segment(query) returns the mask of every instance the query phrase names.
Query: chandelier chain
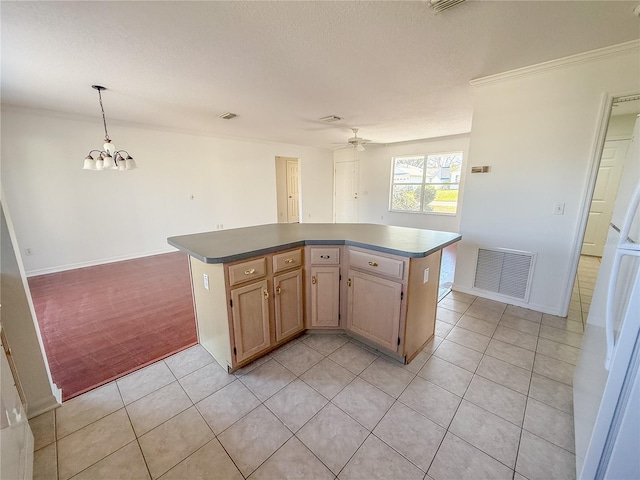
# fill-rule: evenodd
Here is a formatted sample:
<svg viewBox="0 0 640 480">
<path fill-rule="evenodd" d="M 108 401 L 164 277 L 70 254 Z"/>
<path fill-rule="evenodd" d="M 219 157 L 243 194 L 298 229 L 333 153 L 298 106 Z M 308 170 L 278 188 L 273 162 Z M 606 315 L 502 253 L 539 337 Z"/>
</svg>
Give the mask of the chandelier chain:
<svg viewBox="0 0 640 480">
<path fill-rule="evenodd" d="M 101 89 L 98 89 L 99 97 L 99 101 L 102 113 L 103 122 L 105 133 L 105 141 L 110 141 L 110 139 L 107 130 L 105 114 L 103 106 L 103 104 L 101 96 Z"/>
</svg>

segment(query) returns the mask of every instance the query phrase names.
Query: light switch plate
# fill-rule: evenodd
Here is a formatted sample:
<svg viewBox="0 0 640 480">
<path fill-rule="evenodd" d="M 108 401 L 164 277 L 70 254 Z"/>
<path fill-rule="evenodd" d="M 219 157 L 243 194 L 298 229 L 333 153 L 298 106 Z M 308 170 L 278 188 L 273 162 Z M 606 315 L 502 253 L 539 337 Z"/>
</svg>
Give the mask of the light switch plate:
<svg viewBox="0 0 640 480">
<path fill-rule="evenodd" d="M 429 279 L 429 268 L 425 268 L 424 271 L 423 283 L 427 283 Z"/>
</svg>

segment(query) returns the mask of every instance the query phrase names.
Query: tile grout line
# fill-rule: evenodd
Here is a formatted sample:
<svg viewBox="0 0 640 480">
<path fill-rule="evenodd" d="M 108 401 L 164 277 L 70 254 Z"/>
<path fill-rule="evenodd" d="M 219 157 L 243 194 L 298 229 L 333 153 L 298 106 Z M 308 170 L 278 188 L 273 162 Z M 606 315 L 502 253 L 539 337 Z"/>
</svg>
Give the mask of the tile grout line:
<svg viewBox="0 0 640 480">
<path fill-rule="evenodd" d="M 126 414 L 132 430 L 134 434 L 136 444 L 137 444 L 141 454 L 150 479 L 153 479 L 147 460 L 139 440 L 139 438 L 136 433 L 130 418 L 129 413 L 126 407 L 122 393 L 120 389 L 120 385 L 116 381 L 115 383 L 123 405 Z M 164 360 L 161 361 L 164 363 Z"/>
<path fill-rule="evenodd" d="M 333 360 L 329 358 L 329 354 L 330 355 L 348 342 L 343 343 L 343 344 L 328 354 L 326 354 L 317 350 L 311 346 L 306 344 L 307 343 L 301 340 L 301 343 L 322 355 L 322 359 L 312 365 L 306 370 L 299 375 L 298 375 L 293 372 L 291 372 L 294 377 L 295 378 L 272 394 L 267 398 L 264 401 L 259 399 L 260 404 L 257 406 L 264 405 L 266 409 L 276 417 L 280 422 L 284 424 L 278 417 L 276 414 L 272 412 L 266 404 L 268 400 L 281 391 L 289 385 L 296 380 L 300 380 L 307 386 L 313 389 L 314 391 L 319 393 L 323 398 L 327 400 L 325 406 L 330 403 L 341 411 L 348 415 L 348 416 L 361 425 L 358 421 L 346 412 L 343 411 L 340 407 L 333 403 L 333 401 L 346 387 L 354 382 L 355 378 L 359 378 L 363 381 L 388 395 L 388 394 L 375 385 L 363 378 L 359 376 L 375 362 L 382 357 L 379 353 L 359 374 L 356 374 L 354 378 L 341 389 L 330 399 L 328 399 L 314 388 L 310 385 L 305 382 L 301 377 L 303 375 L 312 368 L 325 359 L 328 358 L 338 365 L 342 366 Z M 389 407 L 385 411 L 382 416 L 377 422 L 375 426 L 370 430 L 368 428 L 364 427 L 369 433 L 366 437 L 364 441 L 358 448 L 345 464 L 340 471 L 341 473 L 346 466 L 362 447 L 368 438 L 372 435 L 382 442 L 403 458 L 404 458 L 408 461 L 413 465 L 414 465 L 422 471 L 418 466 L 394 448 L 386 443 L 383 439 L 379 437 L 372 432 L 375 430 L 382 420 L 387 414 L 391 408 L 396 405 L 399 401 L 401 404 L 406 406 L 413 411 L 415 411 L 414 409 L 400 401 L 399 398 L 408 387 L 415 379 L 415 378 L 419 377 L 419 373 L 424 367 L 431 358 L 434 357 L 436 352 L 441 347 L 441 343 L 427 358 L 421 367 L 415 372 L 411 371 L 412 370 L 404 369 L 411 374 L 411 380 L 404 387 L 398 396 L 390 395 L 393 399 L 393 401 Z M 442 439 L 438 447 L 435 451 L 434 457 L 432 459 L 430 464 L 426 471 L 426 475 L 428 475 L 428 471 L 432 464 L 438 452 L 441 447 L 445 437 L 450 431 L 449 429 L 454 419 L 456 414 L 457 414 L 463 400 L 465 400 L 464 397 L 468 390 L 471 382 L 465 387 L 465 391 L 460 399 L 460 401 L 451 419 L 448 423 L 447 427 L 445 429 L 445 434 Z M 172 416 L 169 420 L 179 414 L 185 411 L 192 406 L 195 406 L 199 416 L 204 421 L 207 426 L 212 432 L 215 440 L 218 437 L 213 430 L 206 420 L 203 418 L 202 414 L 194 401 L 189 397 L 184 388 L 180 382 L 180 380 L 176 377 L 174 372 L 167 366 L 175 380 L 180 386 L 182 390 L 187 396 L 191 404 L 187 409 L 183 410 L 177 414 Z M 122 393 L 120 389 L 120 385 L 115 381 L 123 406 L 127 415 L 128 420 L 133 431 L 137 442 L 140 449 L 142 451 L 139 441 L 139 436 L 135 433 L 135 429 L 133 429 L 133 425 L 131 421 L 127 407 L 124 403 L 124 399 L 122 397 Z M 546 378 L 549 378 L 554 381 L 558 381 L 545 376 L 533 371 L 533 366 L 529 377 L 529 386 L 526 397 L 527 397 L 527 403 L 525 406 L 525 410 L 524 414 L 526 417 L 526 406 L 529 402 L 529 398 L 534 398 L 529 395 L 531 389 L 532 377 L 533 373 L 537 373 L 536 374 Z M 485 378 L 477 372 L 480 364 L 486 355 L 492 358 L 496 358 L 486 353 L 486 347 L 484 352 L 480 352 L 476 350 L 471 348 L 470 350 L 472 350 L 482 354 L 480 361 L 472 373 L 472 380 L 473 376 L 477 375 L 481 377 Z M 285 424 L 285 426 L 292 434 L 290 438 L 273 453 L 262 463 L 255 469 L 252 473 L 254 472 L 278 451 L 282 448 L 282 446 L 288 442 L 292 437 L 296 437 L 300 441 L 301 441 L 297 436 L 296 432 L 291 431 Z M 57 415 L 54 415 L 54 428 L 56 432 L 55 438 L 56 458 L 58 461 L 57 434 Z M 521 426 L 520 438 L 516 452 L 516 463 L 517 461 L 517 457 L 519 453 L 520 444 L 522 437 L 522 430 L 525 430 L 524 426 L 525 425 Z M 476 332 L 472 330 L 466 329 L 462 326 L 459 328 L 469 331 L 478 335 L 481 335 L 488 338 L 493 339 L 493 335 L 495 335 L 495 329 L 494 334 L 490 337 L 479 332 Z M 192 456 L 196 452 L 192 452 L 192 453 L 170 468 L 168 471 L 174 468 L 181 463 Z M 547 357 L 549 356 L 544 355 L 537 353 L 537 346 L 539 341 L 542 337 L 538 334 L 536 341 L 536 351 L 534 351 L 535 356 L 540 355 Z M 568 413 L 542 401 L 535 399 L 539 402 L 563 413 Z M 242 380 L 242 376 L 237 376 L 236 374 L 235 379 L 240 380 L 240 383 L 243 385 L 255 396 L 255 394 L 246 386 Z M 143 396 L 130 403 L 131 404 L 138 401 L 143 399 L 157 391 L 158 389 Z M 275 357 L 271 357 L 276 363 L 282 366 L 285 370 L 290 371 L 286 366 L 278 361 Z M 541 437 L 539 437 L 549 443 L 570 453 L 572 453 L 560 446 L 556 445 L 552 442 Z M 502 313 L 500 321 L 496 325 L 496 329 L 500 326 L 500 322 L 506 313 L 506 306 Z M 150 473 L 149 467 L 147 463 L 146 458 L 143 453 L 143 458 L 148 472 Z M 457 326 L 457 324 L 464 314 L 463 312 L 456 322 L 457 323 L 452 325 L 452 329 Z M 549 358 L 571 365 L 573 365 L 562 360 L 553 357 L 549 357 Z M 115 412 L 110 412 L 110 413 L 90 423 L 89 425 L 96 422 L 101 419 Z M 226 428 L 228 429 L 247 415 L 251 412 L 249 412 L 242 417 L 231 425 Z M 550 341 L 554 342 L 571 347 L 572 346 L 562 342 L 556 342 L 556 340 L 552 340 L 548 339 Z M 470 348 L 465 345 L 459 344 L 453 340 L 449 340 L 451 342 L 466 348 Z M 490 457 L 504 465 L 500 460 L 496 459 L 487 453 L 487 455 Z M 205 398 L 206 398 L 225 387 L 224 386 L 219 389 L 213 392 Z M 59 475 L 59 463 L 57 460 L 57 465 L 58 477 Z M 415 412 L 422 416 L 432 421 L 432 420 L 418 412 Z M 193 373 L 198 370 L 207 366 L 205 365 L 196 369 Z M 527 332 L 522 332 L 516 329 L 510 329 L 512 330 L 527 334 Z M 473 447 L 486 454 L 484 451 L 475 446 Z M 511 390 L 510 387 L 497 383 L 500 385 Z M 353 342 L 355 346 L 361 347 L 358 343 Z M 420 378 L 430 383 L 433 383 L 428 380 L 421 377 Z M 520 346 L 507 342 L 511 345 L 518 347 Z M 527 430 L 527 432 L 538 437 L 536 434 L 532 433 Z M 223 448 L 226 454 L 231 458 L 227 451 Z M 204 447 L 204 445 L 195 450 L 197 451 Z M 205 443 L 205 445 L 209 444 L 213 439 Z M 447 360 L 441 359 L 443 361 L 450 363 L 452 363 Z M 314 418 L 322 409 L 315 414 L 312 418 Z M 433 384 L 440 388 L 444 388 L 436 384 Z M 510 365 L 514 365 L 508 362 L 504 362 Z M 466 443 L 470 443 L 465 440 L 461 439 Z M 311 453 L 317 458 L 317 457 L 312 451 Z M 301 428 L 296 431 L 300 431 L 303 427 L 299 427 Z M 120 447 L 117 451 L 125 447 Z M 112 452 L 112 453 L 106 456 L 111 455 L 116 452 Z M 97 463 L 103 459 L 101 459 L 93 464 Z M 475 319 L 477 318 L 472 316 L 470 317 Z M 522 318 L 522 320 L 527 320 L 526 318 Z M 513 470 L 515 473 L 515 464 Z M 166 423 L 168 420 L 165 421 L 161 423 Z M 493 380 L 489 379 L 488 380 L 493 382 Z M 451 433 L 452 435 L 456 435 L 452 432 Z M 309 450 L 306 444 L 305 447 Z M 235 466 L 235 462 L 231 459 L 234 464 Z M 447 388 L 443 390 L 448 391 Z M 479 409 L 483 407 L 478 406 Z M 165 387 L 166 385 L 163 386 L 159 388 Z M 503 361 L 505 360 L 497 359 L 499 360 Z M 449 392 L 455 395 L 453 392 Z M 530 322 L 533 323 L 538 323 L 536 322 Z M 369 352 L 368 348 L 366 351 Z M 482 320 L 481 318 L 477 320 Z M 462 369 L 468 371 L 470 370 Z M 563 383 L 562 381 L 558 383 Z M 474 402 L 469 402 L 472 404 Z M 255 408 L 251 410 L 252 412 Z M 311 420 L 310 418 L 307 422 Z M 323 465 L 325 463 L 321 462 Z M 514 366 L 519 367 L 517 365 Z M 510 327 L 504 327 L 509 328 Z M 460 312 L 455 312 L 458 313 Z M 522 317 L 517 317 L 520 318 Z M 444 322 L 447 323 L 449 322 Z M 557 329 L 560 330 L 562 329 Z M 564 330 L 567 331 L 569 330 Z M 438 358 L 440 357 L 435 357 Z M 456 364 L 451 364 L 454 365 Z M 457 367 L 460 368 L 462 367 Z M 154 427 L 155 428 L 158 426 Z M 73 433 L 75 432 L 70 432 Z M 67 436 L 63 437 L 64 438 Z M 220 444 L 219 440 L 218 441 Z M 237 464 L 236 467 L 237 469 Z M 91 467 L 86 467 L 89 468 Z"/>
<path fill-rule="evenodd" d="M 518 444 L 518 446 L 516 450 L 516 462 L 512 470 L 513 472 L 513 476 L 515 476 L 517 463 L 517 459 L 519 454 L 520 445 L 522 437 L 522 433 L 523 431 L 527 431 L 527 432 L 538 437 L 538 436 L 528 430 L 524 429 L 524 418 L 526 415 L 526 409 L 528 405 L 529 401 L 529 399 L 534 397 L 530 397 L 530 390 L 532 379 L 533 373 L 536 373 L 533 371 L 533 367 L 532 365 L 532 370 L 530 370 L 529 381 L 529 385 L 526 397 L 525 409 L 523 413 L 523 422 L 522 426 L 518 426 L 520 429 L 520 434 Z M 568 412 L 561 411 L 563 410 L 558 409 L 552 405 L 547 405 L 546 402 L 541 401 L 539 400 L 535 400 L 554 409 L 566 414 Z M 549 441 L 550 440 L 542 439 L 555 446 L 562 449 L 562 450 L 566 451 L 571 454 L 575 454 L 554 443 Z M 477 447 L 476 447 L 471 444 L 470 445 L 488 455 L 504 465 L 505 464 L 499 461 L 501 460 L 499 460 L 487 453 Z M 536 349 L 534 352 L 535 355 L 539 355 L 538 354 L 537 349 L 537 345 L 540 338 L 540 337 L 539 333 L 536 339 Z M 501 318 L 498 324 L 498 326 L 501 320 L 502 322 L 502 318 L 506 313 L 506 307 L 504 312 L 502 313 Z M 472 373 L 475 375 L 478 375 L 484 378 L 483 376 L 477 373 L 477 368 L 479 367 L 476 367 L 476 371 Z M 486 356 L 492 356 L 486 353 L 483 353 L 483 359 L 485 355 Z M 478 407 L 486 411 L 483 407 L 476 405 Z M 498 385 L 502 385 L 503 387 L 510 388 L 506 386 L 498 383 Z M 483 335 L 482 334 L 478 332 L 473 332 L 478 334 Z M 468 385 L 466 391 L 465 389 L 465 394 L 469 387 Z M 504 362 L 512 365 L 514 365 L 508 362 Z M 459 405 L 457 410 L 456 411 L 456 415 L 459 408 Z M 449 428 L 447 428 L 447 432 L 449 432 Z M 455 413 L 452 419 L 455 418 Z M 452 435 L 456 435 L 452 432 L 451 431 Z M 542 326 L 542 323 L 540 323 L 540 326 Z M 473 402 L 469 402 L 471 403 L 475 405 Z M 468 349 L 469 347 L 464 346 Z M 482 358 L 481 360 L 480 364 L 482 362 Z M 493 381 L 493 380 L 488 379 L 488 380 Z M 463 395 L 463 400 L 465 400 Z M 517 473 L 521 475 L 518 471 Z M 495 336 L 495 332 L 494 330 L 494 334 Z M 520 393 L 522 392 L 518 392 L 516 393 Z M 535 356 L 534 355 L 534 360 L 535 358 Z M 491 357 L 493 358 L 495 358 L 496 357 Z M 464 439 L 460 439 L 463 440 L 464 442 Z M 490 337 L 493 338 L 493 337 L 494 336 Z M 464 317 L 464 312 L 463 315 Z M 460 327 L 463 328 L 465 327 Z M 509 327 L 504 327 L 507 328 Z M 525 333 L 527 332 L 522 332 Z M 454 340 L 449 340 L 452 341 Z M 561 342 L 556 342 L 559 343 Z M 554 357 L 549 357 L 552 358 Z M 561 361 L 563 360 L 558 360 Z M 563 362 L 566 363 L 568 362 Z M 545 375 L 540 375 L 543 376 Z M 544 377 L 547 378 L 549 377 Z M 563 382 L 558 382 L 561 383 Z M 462 401 L 460 404 L 461 405 Z M 468 443 L 470 442 L 465 442 Z"/>
</svg>

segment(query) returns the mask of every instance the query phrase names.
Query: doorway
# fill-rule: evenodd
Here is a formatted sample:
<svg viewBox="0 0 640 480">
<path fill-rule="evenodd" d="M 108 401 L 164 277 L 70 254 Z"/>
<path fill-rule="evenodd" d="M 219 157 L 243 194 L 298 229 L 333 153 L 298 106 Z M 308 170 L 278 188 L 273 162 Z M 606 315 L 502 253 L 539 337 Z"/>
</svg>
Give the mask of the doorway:
<svg viewBox="0 0 640 480">
<path fill-rule="evenodd" d="M 595 177 L 586 220 L 579 257 L 576 263 L 576 273 L 568 310 L 568 319 L 581 322 L 584 326 L 586 322 L 603 251 L 611 221 L 619 184 L 624 172 L 624 166 L 636 119 L 640 112 L 640 94 L 612 98 L 607 117 L 603 119 L 603 126 L 607 125 L 603 135 L 602 148 L 596 167 L 597 171 Z"/>
<path fill-rule="evenodd" d="M 278 223 L 300 223 L 300 191 L 299 158 L 283 157 L 278 156 L 275 158 L 276 176 L 277 214 Z"/>
</svg>

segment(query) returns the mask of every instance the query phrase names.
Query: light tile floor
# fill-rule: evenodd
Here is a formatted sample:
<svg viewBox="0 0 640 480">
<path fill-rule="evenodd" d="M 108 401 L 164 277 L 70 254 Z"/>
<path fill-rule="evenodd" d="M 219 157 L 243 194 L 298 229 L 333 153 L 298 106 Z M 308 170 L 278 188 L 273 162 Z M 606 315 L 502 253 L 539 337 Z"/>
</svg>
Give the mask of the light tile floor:
<svg viewBox="0 0 640 480">
<path fill-rule="evenodd" d="M 65 403 L 57 410 L 31 420 L 36 446 L 34 469 L 36 479 L 298 479 L 515 479 L 566 479 L 575 477 L 572 393 L 572 374 L 582 333 L 582 321 L 557 317 L 451 291 L 439 304 L 435 338 L 411 364 L 402 366 L 344 335 L 306 334 L 230 376 L 198 345 Z"/>
<path fill-rule="evenodd" d="M 586 322 L 589 310 L 597 276 L 601 261 L 600 257 L 587 256 L 581 255 L 579 261 L 577 275 L 574 285 L 567 319 L 581 320 L 584 326 Z"/>
</svg>

